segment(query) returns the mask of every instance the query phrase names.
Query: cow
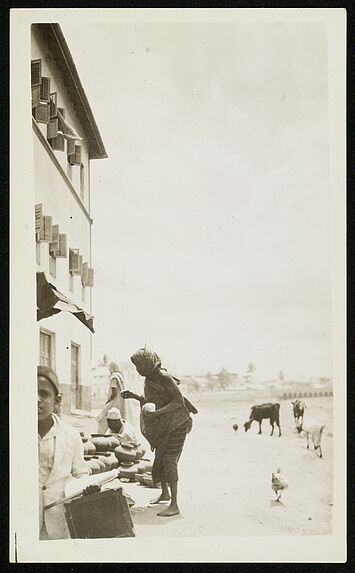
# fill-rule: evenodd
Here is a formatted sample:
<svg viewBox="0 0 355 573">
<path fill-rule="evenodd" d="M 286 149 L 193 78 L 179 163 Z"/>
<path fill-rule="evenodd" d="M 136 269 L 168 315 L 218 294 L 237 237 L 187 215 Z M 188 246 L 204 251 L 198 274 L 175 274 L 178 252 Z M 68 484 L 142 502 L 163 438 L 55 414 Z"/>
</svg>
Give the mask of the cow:
<svg viewBox="0 0 355 573">
<path fill-rule="evenodd" d="M 319 457 L 322 458 L 321 439 L 322 435 L 325 425 L 322 425 L 316 422 L 309 422 L 306 424 L 304 424 L 303 421 L 297 425 L 297 429 L 298 433 L 304 432 L 306 436 L 307 440 L 307 449 L 309 449 L 309 437 L 312 438 L 314 450 L 319 450 Z"/>
<path fill-rule="evenodd" d="M 281 435 L 281 431 L 279 415 L 280 405 L 279 403 L 263 403 L 265 404 L 256 405 L 251 408 L 250 416 L 248 421 L 244 423 L 244 428 L 246 433 L 250 429 L 251 425 L 254 420 L 259 423 L 259 430 L 258 434 L 262 434 L 261 428 L 261 424 L 263 419 L 269 419 L 272 427 L 271 434 L 269 435 L 273 435 L 275 422 L 279 429 L 279 438 Z"/>
<path fill-rule="evenodd" d="M 304 414 L 304 410 L 306 406 L 304 402 L 297 399 L 297 400 L 291 402 L 293 406 L 293 414 L 295 423 L 298 424 L 300 420 L 301 417 L 303 423 Z"/>
</svg>

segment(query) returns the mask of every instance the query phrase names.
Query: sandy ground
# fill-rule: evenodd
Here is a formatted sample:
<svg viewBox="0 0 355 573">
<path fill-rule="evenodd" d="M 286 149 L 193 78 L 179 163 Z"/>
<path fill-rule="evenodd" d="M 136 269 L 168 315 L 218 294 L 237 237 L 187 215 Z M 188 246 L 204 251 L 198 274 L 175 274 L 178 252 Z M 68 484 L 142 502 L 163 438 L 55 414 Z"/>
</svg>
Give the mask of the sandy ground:
<svg viewBox="0 0 355 573">
<path fill-rule="evenodd" d="M 136 484 L 122 484 L 124 488 L 137 502 L 131 511 L 137 537 L 172 536 L 240 536 L 271 535 L 318 535 L 330 533 L 332 529 L 333 480 L 332 451 L 333 444 L 332 431 L 332 397 L 307 398 L 306 419 L 327 424 L 322 438 L 323 460 L 312 449 L 306 450 L 306 439 L 294 430 L 291 401 L 281 401 L 280 412 L 282 435 L 279 439 L 277 430 L 270 437 L 270 426 L 267 420 L 263 422 L 263 434 L 258 436 L 258 425 L 255 421 L 250 431 L 245 433 L 242 424 L 248 419 L 251 405 L 261 401 L 257 399 L 243 400 L 238 392 L 225 392 L 188 395 L 200 412 L 194 418 L 193 431 L 188 435 L 180 462 L 179 502 L 181 515 L 168 518 L 163 518 L 156 515 L 159 509 L 146 506 L 158 491 Z M 271 488 L 271 472 L 276 470 L 280 465 L 282 474 L 289 485 L 278 504 Z M 93 420 L 75 422 L 94 432 L 96 427 Z M 236 422 L 240 425 L 236 433 L 231 426 Z"/>
</svg>

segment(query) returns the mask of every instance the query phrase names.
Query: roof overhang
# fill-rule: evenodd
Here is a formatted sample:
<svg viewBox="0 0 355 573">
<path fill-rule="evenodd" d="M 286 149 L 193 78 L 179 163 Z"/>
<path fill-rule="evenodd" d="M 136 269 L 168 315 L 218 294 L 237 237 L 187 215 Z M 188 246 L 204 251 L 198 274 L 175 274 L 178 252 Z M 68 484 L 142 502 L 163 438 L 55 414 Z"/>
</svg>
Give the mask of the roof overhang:
<svg viewBox="0 0 355 573">
<path fill-rule="evenodd" d="M 59 24 L 55 23 L 38 23 L 32 24 L 40 33 L 47 44 L 49 49 L 55 56 L 55 62 L 62 75 L 65 86 L 70 99 L 75 103 L 75 108 L 78 118 L 84 129 L 88 144 L 89 154 L 90 159 L 106 158 L 107 154 L 100 134 L 86 95 L 80 79 L 70 51 Z"/>
</svg>

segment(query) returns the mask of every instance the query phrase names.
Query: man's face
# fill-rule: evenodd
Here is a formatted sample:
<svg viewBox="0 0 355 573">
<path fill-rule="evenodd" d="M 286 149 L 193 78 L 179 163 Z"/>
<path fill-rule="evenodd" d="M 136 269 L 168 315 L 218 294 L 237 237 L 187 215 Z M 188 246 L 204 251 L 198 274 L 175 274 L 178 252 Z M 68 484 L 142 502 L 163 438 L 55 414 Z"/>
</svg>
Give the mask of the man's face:
<svg viewBox="0 0 355 573">
<path fill-rule="evenodd" d="M 39 376 L 38 379 L 38 420 L 42 420 L 46 418 L 53 413 L 55 407 L 57 395 L 53 386 L 45 377 Z"/>
</svg>

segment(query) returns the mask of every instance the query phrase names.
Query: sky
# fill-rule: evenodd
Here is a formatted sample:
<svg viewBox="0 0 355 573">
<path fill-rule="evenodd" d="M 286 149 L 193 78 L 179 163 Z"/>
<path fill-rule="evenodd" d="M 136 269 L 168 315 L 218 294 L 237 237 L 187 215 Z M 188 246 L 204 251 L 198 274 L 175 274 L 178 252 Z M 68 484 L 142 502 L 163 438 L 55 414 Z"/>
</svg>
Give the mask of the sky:
<svg viewBox="0 0 355 573">
<path fill-rule="evenodd" d="M 217 371 L 223 367 L 242 376 L 251 361 L 259 378 L 276 377 L 281 369 L 287 377 L 332 376 L 331 351 L 330 187 L 329 183 L 327 37 L 321 23 L 108 23 L 92 24 L 63 22 L 62 27 L 108 153 L 108 159 L 91 161 L 91 213 L 93 217 L 93 265 L 96 271 L 93 304 L 96 332 L 93 338 L 95 361 L 105 353 L 117 361 L 128 361 L 131 354 L 146 343 L 175 368 L 178 375 Z"/>
</svg>

